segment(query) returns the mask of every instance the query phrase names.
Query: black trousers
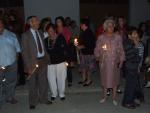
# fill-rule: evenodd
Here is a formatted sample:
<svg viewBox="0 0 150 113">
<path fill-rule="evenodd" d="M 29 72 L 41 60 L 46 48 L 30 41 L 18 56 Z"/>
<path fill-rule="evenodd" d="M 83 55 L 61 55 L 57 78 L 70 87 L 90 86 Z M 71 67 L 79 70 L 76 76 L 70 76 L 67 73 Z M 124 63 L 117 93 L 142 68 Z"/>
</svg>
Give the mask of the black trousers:
<svg viewBox="0 0 150 113">
<path fill-rule="evenodd" d="M 139 85 L 138 80 L 138 70 L 136 69 L 127 69 L 126 67 L 125 73 L 125 77 L 126 81 L 124 95 L 123 100 L 123 104 L 134 104 L 134 100 L 136 99 L 137 95 L 136 93 L 138 88 L 138 83 Z"/>
<path fill-rule="evenodd" d="M 67 79 L 68 83 L 72 83 L 72 67 L 69 67 L 68 65 L 67 70 Z"/>
<path fill-rule="evenodd" d="M 24 68 L 22 64 L 23 64 L 23 60 L 21 54 L 19 54 L 18 61 L 18 76 L 19 74 L 18 79 L 18 85 L 25 85 L 25 77 Z"/>
</svg>

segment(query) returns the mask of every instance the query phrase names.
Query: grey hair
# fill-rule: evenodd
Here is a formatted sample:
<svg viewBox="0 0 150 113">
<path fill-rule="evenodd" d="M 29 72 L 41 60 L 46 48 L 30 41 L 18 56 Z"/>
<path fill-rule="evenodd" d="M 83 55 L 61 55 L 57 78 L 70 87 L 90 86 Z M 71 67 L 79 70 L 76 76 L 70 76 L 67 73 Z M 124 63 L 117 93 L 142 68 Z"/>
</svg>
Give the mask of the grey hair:
<svg viewBox="0 0 150 113">
<path fill-rule="evenodd" d="M 112 19 L 108 19 L 104 21 L 103 28 L 105 32 L 108 28 L 108 24 L 111 23 L 112 23 L 115 28 L 115 21 Z"/>
</svg>

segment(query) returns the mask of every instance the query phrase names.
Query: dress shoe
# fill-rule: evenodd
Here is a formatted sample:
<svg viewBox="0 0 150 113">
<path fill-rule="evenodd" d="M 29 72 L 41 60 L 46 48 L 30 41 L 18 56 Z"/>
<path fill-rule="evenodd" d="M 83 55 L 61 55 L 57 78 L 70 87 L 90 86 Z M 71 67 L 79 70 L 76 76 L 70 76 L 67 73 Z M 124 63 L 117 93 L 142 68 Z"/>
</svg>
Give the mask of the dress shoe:
<svg viewBox="0 0 150 113">
<path fill-rule="evenodd" d="M 122 94 L 122 91 L 118 89 L 117 92 L 118 94 Z"/>
<path fill-rule="evenodd" d="M 84 82 L 83 81 L 79 81 L 78 84 L 83 84 Z"/>
<path fill-rule="evenodd" d="M 100 102 L 101 104 L 105 102 L 106 100 L 106 98 L 104 98 L 100 100 Z"/>
<path fill-rule="evenodd" d="M 138 103 L 133 104 L 136 106 L 134 107 L 140 107 L 140 104 Z"/>
<path fill-rule="evenodd" d="M 10 99 L 12 100 L 6 100 L 7 103 L 13 104 L 17 104 L 19 102 L 14 98 Z"/>
<path fill-rule="evenodd" d="M 34 105 L 30 105 L 30 109 L 32 110 L 36 108 Z"/>
<path fill-rule="evenodd" d="M 150 82 L 148 82 L 145 86 L 145 88 L 150 88 Z"/>
<path fill-rule="evenodd" d="M 65 101 L 66 98 L 65 97 L 61 97 L 60 99 L 61 101 Z"/>
<path fill-rule="evenodd" d="M 119 103 L 115 100 L 113 100 L 113 103 L 116 107 L 118 104 Z"/>
<path fill-rule="evenodd" d="M 110 91 L 107 91 L 107 96 L 110 96 Z"/>
<path fill-rule="evenodd" d="M 83 84 L 88 80 L 83 80 L 85 81 L 79 81 L 78 84 Z"/>
<path fill-rule="evenodd" d="M 122 106 L 129 109 L 135 109 L 137 107 L 133 104 L 123 104 Z"/>
<path fill-rule="evenodd" d="M 52 102 L 55 101 L 56 98 L 55 97 L 51 97 L 51 100 Z"/>
<path fill-rule="evenodd" d="M 52 103 L 53 102 L 48 100 L 45 104 L 47 105 L 51 105 Z"/>
<path fill-rule="evenodd" d="M 88 83 L 83 84 L 84 87 L 89 86 L 92 84 L 92 81 L 91 81 Z"/>
</svg>

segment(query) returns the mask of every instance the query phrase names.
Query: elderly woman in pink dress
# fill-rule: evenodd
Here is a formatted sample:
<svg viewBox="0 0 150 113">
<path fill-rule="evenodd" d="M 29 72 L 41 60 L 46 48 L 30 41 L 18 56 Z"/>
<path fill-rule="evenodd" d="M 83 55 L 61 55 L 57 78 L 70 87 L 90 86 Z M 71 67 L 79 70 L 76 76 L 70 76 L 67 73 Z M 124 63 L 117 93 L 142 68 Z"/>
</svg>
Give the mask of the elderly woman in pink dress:
<svg viewBox="0 0 150 113">
<path fill-rule="evenodd" d="M 100 69 L 101 83 L 101 84 L 103 88 L 103 97 L 100 103 L 104 103 L 106 101 L 107 97 L 107 89 L 112 88 L 113 92 L 113 104 L 116 105 L 117 105 L 117 96 L 116 91 L 120 81 L 120 69 L 122 66 L 123 62 L 125 58 L 122 42 L 122 38 L 119 35 L 115 34 L 114 30 L 115 24 L 114 20 L 110 19 L 109 19 L 105 21 L 103 26 L 105 31 L 101 36 L 99 36 L 97 41 L 95 50 L 94 52 L 96 57 L 99 62 Z"/>
</svg>

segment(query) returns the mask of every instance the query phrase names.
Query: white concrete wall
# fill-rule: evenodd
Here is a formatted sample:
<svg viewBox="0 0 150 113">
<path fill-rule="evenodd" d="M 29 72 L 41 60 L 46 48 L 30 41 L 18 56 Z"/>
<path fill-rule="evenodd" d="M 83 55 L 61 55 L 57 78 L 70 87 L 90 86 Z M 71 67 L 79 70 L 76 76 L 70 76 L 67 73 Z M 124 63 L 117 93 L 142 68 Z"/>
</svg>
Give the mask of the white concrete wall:
<svg viewBox="0 0 150 113">
<path fill-rule="evenodd" d="M 73 19 L 77 21 L 78 24 L 79 22 L 79 0 L 24 0 L 25 15 L 26 19 L 27 17 L 32 15 L 36 15 L 40 18 L 46 17 L 49 16 L 54 20 L 55 17 L 60 16 L 65 16 L 63 17 L 69 16 Z"/>
<path fill-rule="evenodd" d="M 130 7 L 129 12 L 129 20 L 131 25 L 133 25 L 137 26 L 141 21 L 144 21 L 150 19 L 150 3 L 146 2 L 149 0 L 129 0 L 130 2 L 130 4 L 129 9 Z"/>
</svg>

